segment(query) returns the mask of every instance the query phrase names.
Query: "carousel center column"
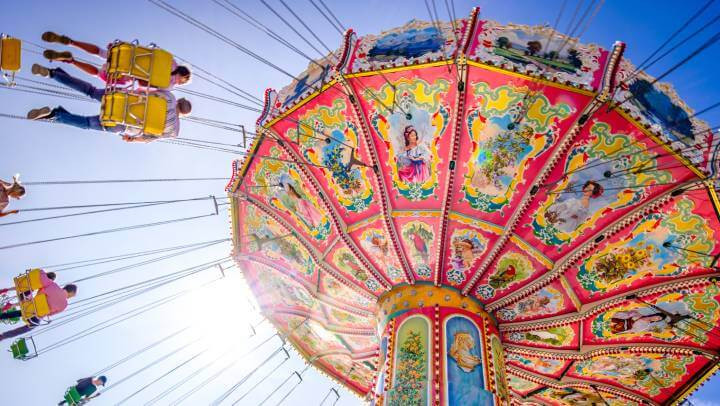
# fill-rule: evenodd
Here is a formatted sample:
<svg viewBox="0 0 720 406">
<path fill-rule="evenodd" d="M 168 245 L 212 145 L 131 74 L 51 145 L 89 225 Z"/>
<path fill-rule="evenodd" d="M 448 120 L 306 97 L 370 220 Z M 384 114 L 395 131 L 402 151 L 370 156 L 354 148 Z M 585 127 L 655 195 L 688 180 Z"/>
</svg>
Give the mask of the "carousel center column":
<svg viewBox="0 0 720 406">
<path fill-rule="evenodd" d="M 455 289 L 425 284 L 396 287 L 379 298 L 378 333 L 380 337 L 380 357 L 372 404 L 379 406 L 431 405 L 466 406 L 502 405 L 509 404 L 502 345 L 494 319 L 483 309 L 482 304 L 472 298 L 463 296 Z"/>
</svg>

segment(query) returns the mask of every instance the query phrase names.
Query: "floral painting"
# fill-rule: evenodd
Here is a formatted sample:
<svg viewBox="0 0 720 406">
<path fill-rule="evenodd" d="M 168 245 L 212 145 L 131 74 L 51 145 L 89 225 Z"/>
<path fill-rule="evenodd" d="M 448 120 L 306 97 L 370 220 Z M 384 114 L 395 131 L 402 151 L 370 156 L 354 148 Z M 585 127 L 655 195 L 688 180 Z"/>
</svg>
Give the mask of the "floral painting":
<svg viewBox="0 0 720 406">
<path fill-rule="evenodd" d="M 396 334 L 395 367 L 393 386 L 388 396 L 387 405 L 392 406 L 416 405 L 421 406 L 428 404 L 429 342 L 429 326 L 427 320 L 418 316 L 407 318 L 400 326 Z"/>
<path fill-rule="evenodd" d="M 442 97 L 448 91 L 449 82 L 443 79 L 438 79 L 432 84 L 418 78 L 412 79 L 403 78 L 393 83 L 394 87 L 385 84 L 378 90 L 366 89 L 367 100 L 375 100 L 374 111 L 370 115 L 370 121 L 375 131 L 387 146 L 389 159 L 387 163 L 393 186 L 400 195 L 409 200 L 424 200 L 434 195 L 438 182 L 438 165 L 440 161 L 437 150 L 437 143 L 444 134 L 449 121 L 449 108 L 441 103 Z"/>
<path fill-rule="evenodd" d="M 508 388 L 508 381 L 506 373 L 506 367 L 504 359 L 503 345 L 502 344 L 497 336 L 493 335 L 490 338 L 490 345 L 492 354 L 493 366 L 495 374 L 495 382 L 496 380 L 495 393 L 503 402 L 508 402 L 510 398 L 510 394 Z"/>
<path fill-rule="evenodd" d="M 417 275 L 422 278 L 430 278 L 431 274 L 431 270 L 429 265 L 431 249 L 433 249 L 434 233 L 431 226 L 421 221 L 410 221 L 402 226 L 401 233 L 405 243 L 405 247 L 409 247 L 410 261 Z"/>
<path fill-rule="evenodd" d="M 609 244 L 589 258 L 585 259 L 579 267 L 577 277 L 582 287 L 591 294 L 602 293 L 629 286 L 633 283 L 649 276 L 664 276 L 669 277 L 681 275 L 691 267 L 709 267 L 713 257 L 698 254 L 710 254 L 715 246 L 715 231 L 710 228 L 707 220 L 693 211 L 696 207 L 695 201 L 687 196 L 676 201 L 672 209 L 665 212 L 647 214 L 624 239 Z M 664 244 L 672 244 L 665 248 Z"/>
<path fill-rule="evenodd" d="M 555 142 L 559 135 L 558 123 L 574 114 L 574 109 L 566 103 L 552 104 L 541 92 L 533 91 L 528 86 L 520 87 L 508 85 L 491 88 L 485 81 L 472 84 L 473 92 L 478 102 L 477 106 L 469 112 L 466 121 L 468 135 L 472 143 L 472 151 L 462 187 L 464 198 L 473 208 L 486 212 L 497 212 L 508 204 L 517 186 L 525 177 L 525 173 L 532 159 L 546 152 Z"/>
<path fill-rule="evenodd" d="M 483 365 L 483 344 L 480 333 L 477 327 L 470 319 L 460 316 L 455 316 L 448 319 L 445 324 L 445 338 L 447 401 L 447 405 L 479 406 L 492 405 L 492 396 L 485 388 Z"/>
<path fill-rule="evenodd" d="M 456 229 L 451 236 L 451 245 L 452 255 L 450 259 L 450 266 L 447 272 L 447 279 L 453 284 L 458 285 L 462 283 L 466 280 L 468 271 L 476 265 L 480 258 L 487 248 L 488 240 L 484 236 L 474 229 Z"/>
<path fill-rule="evenodd" d="M 303 156 L 311 163 L 317 166 L 323 174 L 338 203 L 346 210 L 350 212 L 362 212 L 368 209 L 373 198 L 374 194 L 368 178 L 371 168 L 363 164 L 358 154 L 358 130 L 354 122 L 350 121 L 347 115 L 347 104 L 343 98 L 336 98 L 330 106 L 319 104 L 304 113 L 299 119 L 299 124 L 289 128 L 286 132 L 286 138 L 299 144 Z"/>
<path fill-rule="evenodd" d="M 599 218 L 610 211 L 630 206 L 642 200 L 647 193 L 642 186 L 667 183 L 673 179 L 670 171 L 662 169 L 646 170 L 657 167 L 656 154 L 647 150 L 648 146 L 623 133 L 612 133 L 610 125 L 602 122 L 595 122 L 590 129 L 590 138 L 571 149 L 565 162 L 564 172 L 568 175 L 555 184 L 545 201 L 535 213 L 531 226 L 536 237 L 548 245 L 559 246 L 566 244 L 594 225 Z"/>
<path fill-rule="evenodd" d="M 317 240 L 326 240 L 331 230 L 331 224 L 329 219 L 315 194 L 309 191 L 295 165 L 270 159 L 260 159 L 253 176 L 253 185 L 249 186 L 253 192 L 265 198 L 268 203 L 288 216 L 306 233 Z M 267 154 L 271 157 L 280 157 L 281 153 L 278 148 L 272 147 Z"/>
</svg>

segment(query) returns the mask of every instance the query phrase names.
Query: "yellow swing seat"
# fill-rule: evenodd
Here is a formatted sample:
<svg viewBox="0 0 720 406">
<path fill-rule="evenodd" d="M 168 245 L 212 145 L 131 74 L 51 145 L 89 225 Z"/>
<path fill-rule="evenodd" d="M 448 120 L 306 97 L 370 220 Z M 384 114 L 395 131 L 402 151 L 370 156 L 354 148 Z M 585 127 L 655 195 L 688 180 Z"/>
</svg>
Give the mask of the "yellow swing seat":
<svg viewBox="0 0 720 406">
<path fill-rule="evenodd" d="M 46 294 L 40 293 L 34 296 L 32 300 L 24 301 L 20 304 L 21 310 L 21 315 L 22 319 L 26 322 L 34 317 L 40 318 L 48 316 L 50 312 L 49 305 Z"/>
<path fill-rule="evenodd" d="M 25 273 L 18 276 L 14 278 L 14 285 L 17 293 L 20 294 L 29 291 L 39 290 L 42 287 L 41 276 L 42 269 L 35 269 L 30 269 Z"/>
<path fill-rule="evenodd" d="M 172 54 L 164 50 L 157 48 L 145 47 L 134 44 L 123 42 L 118 42 L 111 47 L 108 54 L 107 74 L 110 79 L 116 79 L 122 76 L 127 76 L 146 81 L 150 87 L 163 88 L 168 88 L 170 84 L 173 59 Z"/>
<path fill-rule="evenodd" d="M 18 39 L 5 36 L 0 39 L 0 66 L 3 71 L 8 71 L 15 72 L 20 70 L 21 64 L 21 41 Z"/>
<path fill-rule="evenodd" d="M 9 87 L 15 85 L 15 73 L 21 69 L 21 42 L 18 38 L 13 38 L 3 35 L 0 38 L 0 70 L 4 78 L 8 83 Z"/>
<path fill-rule="evenodd" d="M 115 91 L 104 94 L 102 99 L 100 120 L 103 127 L 113 127 L 119 125 L 124 125 L 128 127 L 142 129 L 144 134 L 152 136 L 161 136 L 164 132 L 167 113 L 167 99 L 157 95 Z"/>
</svg>

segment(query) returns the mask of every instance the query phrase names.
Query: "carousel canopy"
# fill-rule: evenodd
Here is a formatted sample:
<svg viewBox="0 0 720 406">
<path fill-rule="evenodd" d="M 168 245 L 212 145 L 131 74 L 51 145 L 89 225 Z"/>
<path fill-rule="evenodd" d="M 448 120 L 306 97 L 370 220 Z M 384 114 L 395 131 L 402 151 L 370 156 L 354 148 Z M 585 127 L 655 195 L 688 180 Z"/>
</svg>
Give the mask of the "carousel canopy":
<svg viewBox="0 0 720 406">
<path fill-rule="evenodd" d="M 720 340 L 720 286 L 714 280 L 720 254 L 718 199 L 713 183 L 713 135 L 669 85 L 656 81 L 623 58 L 624 43 L 616 43 L 611 49 L 581 44 L 548 28 L 500 24 L 478 18 L 476 10 L 467 18 L 440 24 L 415 20 L 381 34 L 358 37 L 349 29 L 340 49 L 313 63 L 282 91 L 268 90 L 255 142 L 244 162 L 234 162 L 231 184 L 234 255 L 267 317 L 314 366 L 363 397 L 371 392 L 378 369 L 378 314 L 384 314 L 384 294 L 398 286 L 423 284 L 450 287 L 485 308 L 496 320 L 502 339 L 509 385 L 514 398 L 546 404 L 576 404 L 580 400 L 623 404 L 668 404 L 679 400 L 715 371 Z"/>
</svg>

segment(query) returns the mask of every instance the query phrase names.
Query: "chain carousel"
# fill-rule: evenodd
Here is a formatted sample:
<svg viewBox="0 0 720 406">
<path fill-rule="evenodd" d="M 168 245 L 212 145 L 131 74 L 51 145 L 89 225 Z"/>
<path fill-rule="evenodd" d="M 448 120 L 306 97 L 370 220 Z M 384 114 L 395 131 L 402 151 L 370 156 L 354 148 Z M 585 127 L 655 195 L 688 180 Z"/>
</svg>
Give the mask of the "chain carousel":
<svg viewBox="0 0 720 406">
<path fill-rule="evenodd" d="M 310 64 L 307 70 L 278 92 L 269 88 L 257 127 L 258 135 L 245 160 L 234 162 L 228 192 L 231 197 L 234 258 L 259 301 L 264 314 L 311 365 L 375 405 L 488 405 L 493 404 L 604 405 L 679 404 L 718 369 L 720 290 L 717 280 L 720 226 L 715 178 L 713 133 L 676 94 L 672 86 L 649 76 L 623 57 L 625 45 L 617 41 L 610 49 L 583 44 L 550 28 L 500 24 L 480 18 L 475 9 L 468 17 L 444 23 L 415 21 L 380 34 L 360 37 L 348 29 L 341 48 Z"/>
</svg>

